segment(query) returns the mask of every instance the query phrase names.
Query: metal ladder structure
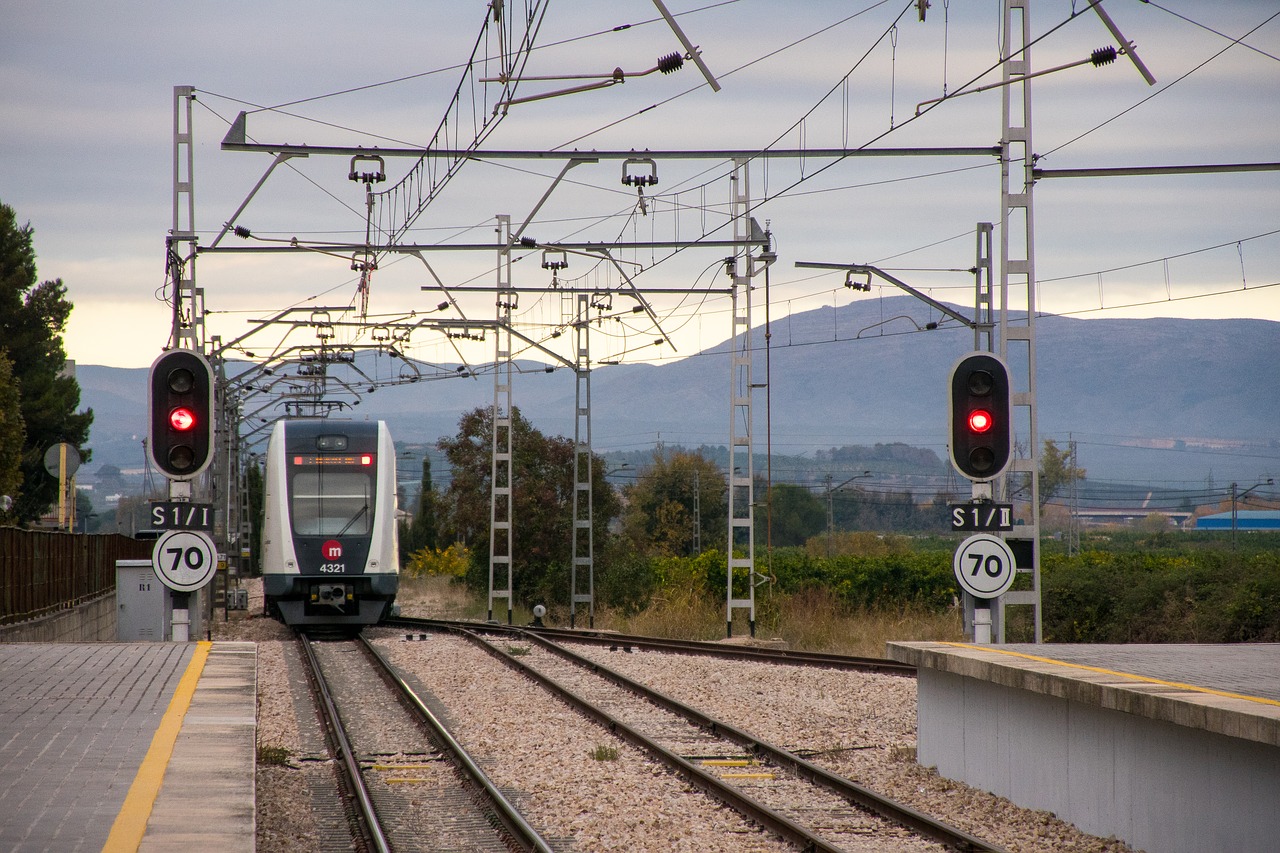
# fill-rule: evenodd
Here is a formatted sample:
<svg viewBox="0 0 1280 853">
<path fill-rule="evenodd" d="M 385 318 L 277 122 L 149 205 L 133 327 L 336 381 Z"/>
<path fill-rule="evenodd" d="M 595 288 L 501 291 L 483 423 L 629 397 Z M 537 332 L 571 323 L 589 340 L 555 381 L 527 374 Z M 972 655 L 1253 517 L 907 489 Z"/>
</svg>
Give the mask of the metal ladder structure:
<svg viewBox="0 0 1280 853">
<path fill-rule="evenodd" d="M 751 337 L 752 284 L 754 260 L 751 249 L 751 203 L 749 185 L 749 159 L 735 157 L 730 182 L 730 209 L 734 234 L 734 255 L 726 261 L 732 282 L 732 328 L 730 354 L 731 363 L 729 428 L 727 574 L 726 636 L 732 636 L 734 611 L 747 610 L 750 636 L 754 636 L 756 623 L 755 591 L 756 581 L 754 553 L 754 498 L 752 382 L 753 355 Z"/>
<path fill-rule="evenodd" d="M 575 346 L 575 419 L 573 475 L 573 507 L 572 512 L 570 628 L 575 627 L 577 605 L 585 603 L 588 615 L 588 627 L 594 628 L 594 559 L 593 462 L 591 420 L 590 354 L 589 349 L 590 325 L 590 296 L 584 292 L 576 295 L 576 311 L 574 324 Z"/>
<path fill-rule="evenodd" d="M 513 622 L 513 555 L 514 535 L 513 502 L 513 428 L 514 416 L 512 390 L 513 375 L 511 322 L 518 296 L 511 283 L 511 219 L 509 215 L 498 215 L 498 247 L 494 374 L 494 396 L 491 414 L 492 441 L 488 619 L 494 620 L 494 600 L 505 599 L 508 625 Z"/>
<path fill-rule="evenodd" d="M 167 261 L 173 284 L 171 347 L 203 352 L 204 312 L 203 291 L 195 286 L 196 237 L 194 219 L 194 166 L 192 108 L 195 98 L 194 86 L 174 86 L 173 119 L 172 199 L 172 226 L 166 241 Z"/>
<path fill-rule="evenodd" d="M 1005 594 L 992 615 L 998 643 L 1005 642 L 1005 609 L 1010 606 L 1029 606 L 1033 608 L 1034 642 L 1042 642 L 1042 618 L 1039 538 L 1040 524 L 1039 479 L 1040 452 L 1037 425 L 1036 386 L 1036 286 L 1034 248 L 1033 166 L 1031 82 L 1026 78 L 1031 72 L 1030 0 L 1006 0 L 1003 9 L 1003 42 L 1005 53 L 1002 65 L 1001 208 L 999 291 L 999 353 L 1010 367 L 1015 437 L 1025 442 L 1025 453 L 1012 459 L 1008 473 L 1003 479 L 1004 499 L 1018 492 L 1029 502 L 1029 522 L 1004 535 L 1018 559 L 1018 572 L 1031 574 L 1031 590 L 1013 590 Z M 1015 300 L 1024 317 L 1010 318 Z M 1014 176 L 1013 170 L 1020 167 L 1021 176 Z"/>
</svg>

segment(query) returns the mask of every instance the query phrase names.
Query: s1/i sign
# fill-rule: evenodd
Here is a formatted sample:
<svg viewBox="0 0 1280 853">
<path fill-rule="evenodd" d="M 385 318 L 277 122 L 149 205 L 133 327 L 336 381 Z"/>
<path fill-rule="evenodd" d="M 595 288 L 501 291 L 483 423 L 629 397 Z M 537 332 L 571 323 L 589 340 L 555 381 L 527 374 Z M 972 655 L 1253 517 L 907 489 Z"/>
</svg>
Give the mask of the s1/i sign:
<svg viewBox="0 0 1280 853">
<path fill-rule="evenodd" d="M 953 368 L 949 386 L 950 454 L 953 465 L 963 475 L 974 480 L 984 481 L 993 479 L 1005 471 L 1010 461 L 1012 451 L 1011 396 L 1008 368 L 995 353 L 975 352 L 962 357 Z"/>
</svg>

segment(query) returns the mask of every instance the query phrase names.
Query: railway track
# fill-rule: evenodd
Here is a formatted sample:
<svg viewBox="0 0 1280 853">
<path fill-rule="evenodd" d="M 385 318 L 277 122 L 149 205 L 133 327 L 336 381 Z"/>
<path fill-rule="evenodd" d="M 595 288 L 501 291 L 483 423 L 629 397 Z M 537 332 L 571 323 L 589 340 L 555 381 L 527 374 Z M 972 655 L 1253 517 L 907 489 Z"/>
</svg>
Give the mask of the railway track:
<svg viewBox="0 0 1280 853">
<path fill-rule="evenodd" d="M 451 735 L 438 718 L 373 645 L 365 641 L 317 642 L 302 634 L 298 637 L 337 774 L 352 837 L 349 844 L 339 848 L 378 852 L 455 849 L 474 851 L 544 851 L 552 850 Z"/>
<path fill-rule="evenodd" d="M 386 622 L 388 626 L 413 631 L 432 631 L 462 629 L 483 633 L 517 636 L 530 633 L 553 640 L 589 644 L 612 648 L 643 649 L 742 660 L 749 660 L 806 666 L 824 666 L 836 669 L 908 676 L 915 676 L 916 668 L 912 665 L 884 659 L 774 648 L 759 645 L 747 646 L 705 641 L 679 640 L 579 629 L 517 627 L 485 622 L 400 617 Z"/>
<path fill-rule="evenodd" d="M 879 795 L 754 736 L 666 697 L 567 649 L 537 633 L 501 629 L 497 643 L 466 627 L 452 626 L 451 631 L 544 687 L 614 734 L 658 760 L 693 786 L 800 849 L 816 851 L 935 850 L 996 851 L 997 847 Z M 427 628 L 426 622 L 396 623 Z"/>
</svg>

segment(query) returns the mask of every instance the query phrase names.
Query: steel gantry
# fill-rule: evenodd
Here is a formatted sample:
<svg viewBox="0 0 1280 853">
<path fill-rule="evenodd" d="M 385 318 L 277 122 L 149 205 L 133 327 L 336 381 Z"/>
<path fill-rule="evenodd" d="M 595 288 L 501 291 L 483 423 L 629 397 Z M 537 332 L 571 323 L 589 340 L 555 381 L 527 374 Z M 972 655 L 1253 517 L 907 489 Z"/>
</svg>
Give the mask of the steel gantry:
<svg viewBox="0 0 1280 853">
<path fill-rule="evenodd" d="M 516 525 L 513 488 L 516 481 L 513 389 L 515 341 L 530 345 L 575 370 L 575 455 L 570 604 L 572 622 L 578 605 L 586 605 L 589 619 L 594 615 L 593 490 L 590 424 L 590 355 L 583 303 L 574 295 L 576 347 L 572 361 L 529 339 L 513 327 L 520 293 L 547 290 L 517 286 L 512 279 L 513 252 L 541 247 L 523 233 L 570 168 L 611 159 L 636 163 L 635 150 L 575 152 L 518 230 L 513 228 L 511 216 L 498 216 L 497 279 L 493 287 L 445 287 L 425 260 L 426 252 L 494 251 L 495 244 L 407 244 L 392 236 L 390 241 L 373 242 L 369 233 L 364 242 L 324 241 L 276 241 L 257 239 L 235 223 L 248 203 L 283 159 L 328 155 L 374 159 L 402 157 L 454 160 L 561 159 L 565 152 L 466 149 L 317 146 L 248 141 L 244 114 L 235 119 L 221 146 L 222 150 L 268 153 L 274 160 L 211 245 L 196 247 L 192 231 L 192 253 L 245 253 L 320 252 L 413 255 L 425 264 L 439 286 L 422 288 L 444 290 L 455 309 L 454 293 L 487 290 L 495 295 L 494 394 L 492 407 L 489 582 L 489 618 L 495 618 L 496 602 L 506 598 L 508 623 L 513 620 Z M 749 176 L 752 163 L 773 159 L 832 159 L 916 156 L 995 156 L 1002 150 L 998 146 L 917 148 L 822 148 L 747 150 L 647 150 L 643 161 L 655 165 L 661 159 L 715 159 L 729 162 L 731 239 L 715 239 L 711 232 L 694 239 L 557 243 L 546 247 L 604 259 L 618 271 L 627 286 L 618 290 L 636 299 L 655 325 L 659 320 L 639 289 L 610 253 L 613 249 L 728 249 L 725 265 L 731 300 L 730 408 L 726 626 L 731 635 L 735 616 L 744 610 L 749 632 L 756 631 L 756 589 L 762 579 L 755 566 L 754 511 L 753 392 L 763 385 L 753 381 L 751 326 L 754 279 L 763 264 L 770 237 L 753 220 Z M 413 326 L 449 334 L 449 329 L 485 328 L 489 321 L 419 320 Z M 648 293 L 712 292 L 716 288 L 645 288 Z M 220 238 L 231 230 L 252 244 L 222 246 Z"/>
<path fill-rule="evenodd" d="M 1036 399 L 1036 288 L 1034 246 L 1033 167 L 1031 82 L 1031 43 L 1028 0 L 1006 0 L 1003 10 L 1003 74 L 1002 101 L 1000 262 L 998 290 L 999 310 L 999 355 L 1010 365 L 1015 432 L 1026 452 L 1015 457 L 1000 484 L 1002 501 L 1019 492 L 1027 498 L 1027 523 L 1003 537 L 1013 544 L 1020 574 L 1030 574 L 1030 589 L 1015 589 L 996 600 L 992 615 L 997 642 L 1005 642 L 1005 608 L 1011 604 L 1032 607 L 1035 643 L 1042 642 L 1040 555 L 1039 447 Z"/>
</svg>

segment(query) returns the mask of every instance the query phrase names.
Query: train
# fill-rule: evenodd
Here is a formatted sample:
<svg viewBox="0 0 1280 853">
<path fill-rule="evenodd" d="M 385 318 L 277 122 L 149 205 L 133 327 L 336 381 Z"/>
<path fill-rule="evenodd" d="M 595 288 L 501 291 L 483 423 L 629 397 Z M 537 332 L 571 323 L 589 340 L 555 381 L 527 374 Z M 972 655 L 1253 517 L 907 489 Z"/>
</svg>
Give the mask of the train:
<svg viewBox="0 0 1280 853">
<path fill-rule="evenodd" d="M 399 578 L 395 449 L 385 421 L 358 422 L 323 419 L 287 419 L 274 424 L 266 454 L 262 540 L 262 565 L 265 613 L 291 626 L 339 629 L 354 633 L 394 615 Z"/>
</svg>

